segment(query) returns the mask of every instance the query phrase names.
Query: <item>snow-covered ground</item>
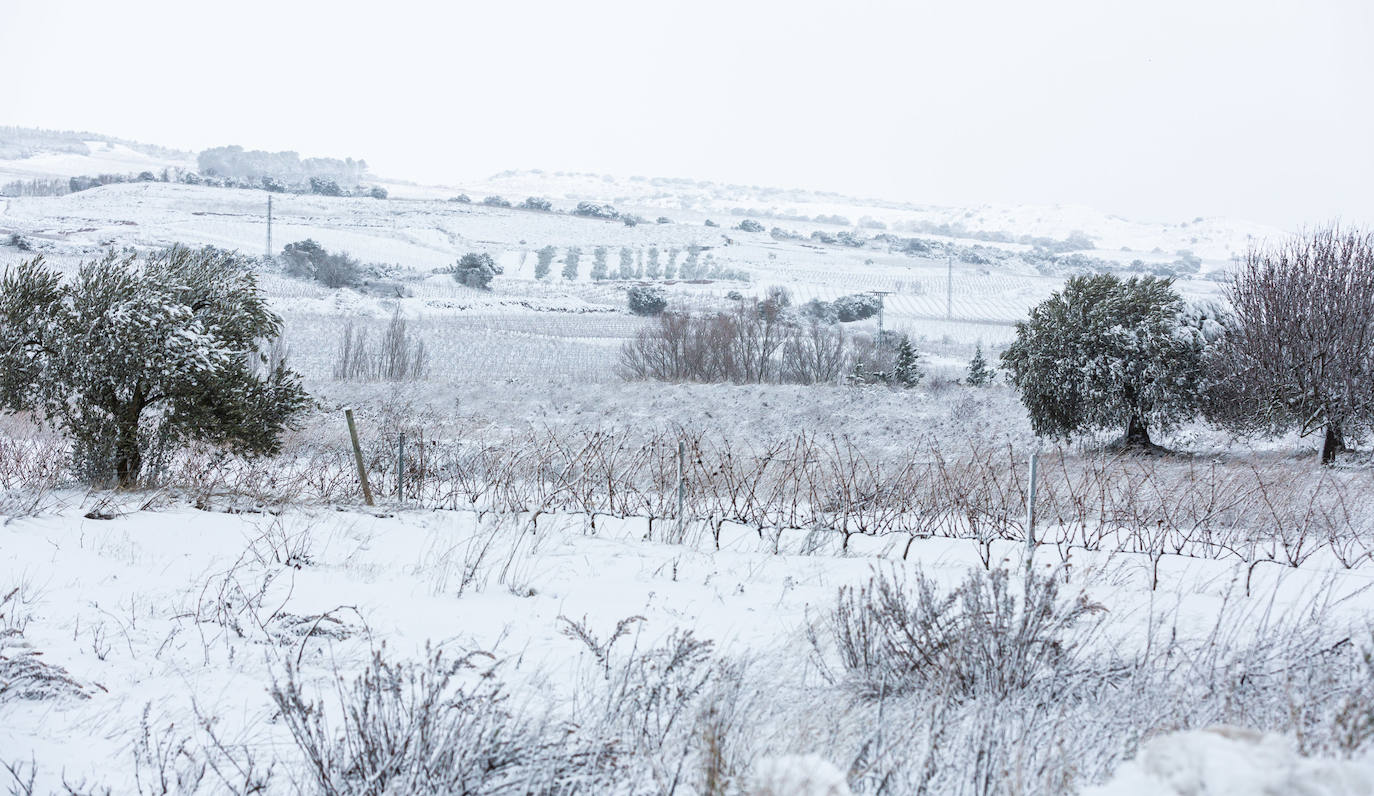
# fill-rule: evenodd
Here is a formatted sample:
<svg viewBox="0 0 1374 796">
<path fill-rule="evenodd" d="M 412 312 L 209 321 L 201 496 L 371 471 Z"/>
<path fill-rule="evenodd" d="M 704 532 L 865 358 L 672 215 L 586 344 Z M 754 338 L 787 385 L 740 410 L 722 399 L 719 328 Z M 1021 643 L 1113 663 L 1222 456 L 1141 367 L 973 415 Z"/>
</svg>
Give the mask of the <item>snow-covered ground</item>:
<svg viewBox="0 0 1374 796">
<path fill-rule="evenodd" d="M 448 791 L 749 794 L 938 793 L 1371 793 L 1374 702 L 1369 489 L 1359 470 L 1318 476 L 1291 459 L 1292 437 L 1251 449 L 1197 426 L 1160 440 L 1197 457 L 1123 466 L 1047 450 L 1039 550 L 1025 561 L 1022 465 L 1035 443 L 1012 391 L 954 385 L 975 344 L 1004 345 L 1027 310 L 1063 283 L 1013 259 L 982 265 L 733 230 L 743 217 L 801 233 L 880 232 L 1015 253 L 1024 243 L 988 243 L 988 237 L 1090 237 L 1092 256 L 1159 264 L 1188 248 L 1202 257 L 1205 278 L 1272 229 L 1221 219 L 1141 224 L 1079 208 L 937 208 L 808 192 L 663 179 L 521 171 L 453 187 L 386 182 L 389 200 L 272 194 L 273 249 L 306 237 L 387 269 L 388 289 L 332 290 L 265 269 L 260 282 L 284 320 L 290 359 L 322 406 L 286 443 L 283 456 L 240 469 L 200 452 L 176 464 L 180 480 L 163 492 L 77 493 L 53 477 L 61 446 L 15 419 L 0 428 L 0 782 L 17 792 L 422 792 L 414 750 L 391 749 L 397 764 L 358 763 L 411 717 L 406 699 L 438 680 L 463 742 L 488 773 Z M 700 247 L 702 257 L 751 278 L 666 283 L 671 301 L 698 306 L 785 286 L 795 302 L 886 290 L 884 324 L 917 337 L 930 378 L 919 390 L 624 382 L 616 371 L 617 350 L 647 322 L 625 310 L 625 282 L 587 279 L 595 248 L 607 247 L 609 264 Z M 109 185 L 57 198 L 0 198 L 0 265 L 29 255 L 8 246 L 11 234 L 66 269 L 108 248 L 211 244 L 255 255 L 265 252 L 267 192 L 147 182 Z M 847 636 L 873 658 L 846 659 L 841 606 L 858 595 L 880 617 L 882 583 L 932 594 L 948 616 L 1004 618 L 1001 631 L 966 634 L 990 667 L 961 682 L 890 666 L 895 650 Z M 332 378 L 338 339 L 349 322 L 377 330 L 399 309 L 430 353 L 429 377 L 406 385 L 341 383 Z M 0 180 L 192 168 L 190 160 L 92 141 L 87 149 L 0 162 Z M 563 211 L 582 201 L 610 202 L 649 221 L 636 225 L 481 205 L 487 195 L 548 197 Z M 355 406 L 380 506 L 362 507 L 338 408 Z M 1022 632 L 1027 570 L 1058 585 L 1055 629 Z M 490 293 L 462 287 L 438 270 L 477 250 L 504 266 Z M 419 482 L 405 504 L 394 500 L 395 446 L 402 431 L 418 446 Z M 679 439 L 692 442 L 679 527 L 673 457 Z M 533 278 L 538 249 L 557 248 L 552 280 Z M 1190 298 L 1216 297 L 1214 278 L 1179 281 Z M 582 250 L 578 280 L 558 276 L 567 249 Z M 1003 570 L 1011 598 L 983 605 L 997 582 Z M 776 473 L 800 458 L 805 477 Z M 884 533 L 854 531 L 877 516 Z M 329 745 L 339 735 L 367 754 Z"/>
<path fill-rule="evenodd" d="M 62 673 L 45 682 L 14 678 L 5 686 L 49 691 L 45 698 L 16 699 L 0 690 L 0 755 L 21 774 L 35 766 L 39 794 L 69 782 L 121 792 L 159 792 L 149 781 L 253 757 L 260 767 L 274 761 L 273 790 L 310 779 L 268 689 L 291 672 L 309 691 L 329 696 L 335 677 L 356 677 L 379 646 L 394 660 L 422 660 L 433 650 L 490 653 L 518 711 L 588 721 L 606 673 L 594 645 L 603 644 L 612 659 L 660 646 L 684 631 L 714 643 L 713 659 L 747 667 L 750 710 L 729 742 L 737 777 L 777 756 L 814 754 L 855 779 L 865 729 L 842 685 L 827 685 L 810 633 L 823 633 L 840 587 L 861 587 L 879 572 L 901 580 L 920 571 L 946 589 L 983 566 L 971 546 L 955 540 L 854 539 L 847 550 L 799 531 L 793 538 L 764 541 L 752 530 L 727 526 L 718 543 L 704 527 L 689 529 L 683 542 L 667 543 L 642 521 L 563 515 L 484 516 L 454 511 L 291 509 L 276 515 L 204 512 L 156 495 L 117 498 L 58 493 L 39 516 L 7 518 L 0 532 L 4 638 L 0 662 L 33 654 Z M 1368 572 L 1266 568 L 1247 577 L 1245 565 L 1170 557 L 1155 588 L 1145 557 L 1123 553 L 1076 554 L 1069 586 L 1109 612 L 1092 644 L 1130 660 L 1155 642 L 1218 654 L 1291 633 L 1294 622 L 1312 622 L 1334 649 L 1368 647 L 1368 637 L 1338 642 L 1368 614 Z M 1153 740 L 1139 762 L 1098 793 L 1366 793 L 1373 768 L 1303 762 L 1279 740 L 1201 753 L 1194 743 Z M 1203 698 L 1180 716 L 1139 694 L 1141 716 L 1102 717 L 1099 727 L 1072 713 L 1033 732 L 1035 744 L 1078 744 L 1073 783 L 1098 781 L 1142 741 L 1181 728 L 1262 716 L 1308 693 L 1282 694 L 1270 677 L 1303 691 L 1259 657 L 1222 664 L 1256 666 L 1250 689 L 1225 677 L 1197 685 L 1236 693 Z M 1053 792 L 1052 777 L 1003 749 L 1000 776 L 1033 776 L 1023 792 Z M 896 697 L 889 704 L 891 743 L 911 743 L 930 731 L 900 718 L 913 706 Z M 1214 771 L 1225 765 L 1255 766 L 1229 790 L 1196 784 L 1236 779 Z M 1006 542 L 996 558 L 1015 572 L 1023 566 L 1021 546 Z M 1305 742 L 1318 747 L 1331 717 L 1312 717 Z M 799 717 L 801 696 L 837 711 Z M 630 782 L 625 771 L 624 792 L 656 792 L 648 781 Z M 206 772 L 205 793 L 234 787 Z M 1202 660 L 1193 660 L 1196 678 L 1218 678 Z M 696 776 L 687 776 L 681 792 L 705 792 Z M 626 637 L 607 643 L 617 626 L 629 618 Z M 961 776 L 944 770 L 936 782 L 957 783 Z M 1225 704 L 1245 692 L 1253 705 Z M 1105 759 L 1081 760 L 1089 747 Z"/>
</svg>

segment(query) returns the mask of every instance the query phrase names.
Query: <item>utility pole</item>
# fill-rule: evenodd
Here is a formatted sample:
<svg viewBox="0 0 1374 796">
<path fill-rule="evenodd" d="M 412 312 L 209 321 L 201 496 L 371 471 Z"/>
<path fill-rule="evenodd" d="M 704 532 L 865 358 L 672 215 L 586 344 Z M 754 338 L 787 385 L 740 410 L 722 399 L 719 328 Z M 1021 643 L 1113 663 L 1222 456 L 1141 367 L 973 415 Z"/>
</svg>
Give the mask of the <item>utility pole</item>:
<svg viewBox="0 0 1374 796">
<path fill-rule="evenodd" d="M 267 226 L 266 249 L 266 254 L 269 259 L 273 257 L 272 232 L 272 197 L 269 192 L 267 211 Z"/>
<path fill-rule="evenodd" d="M 952 320 L 952 266 L 953 258 L 951 253 L 947 260 L 947 305 L 946 320 Z"/>
<path fill-rule="evenodd" d="M 891 294 L 893 291 L 876 290 L 868 291 L 879 298 L 878 323 L 878 339 L 880 344 L 883 339 L 885 304 L 885 296 Z"/>
</svg>

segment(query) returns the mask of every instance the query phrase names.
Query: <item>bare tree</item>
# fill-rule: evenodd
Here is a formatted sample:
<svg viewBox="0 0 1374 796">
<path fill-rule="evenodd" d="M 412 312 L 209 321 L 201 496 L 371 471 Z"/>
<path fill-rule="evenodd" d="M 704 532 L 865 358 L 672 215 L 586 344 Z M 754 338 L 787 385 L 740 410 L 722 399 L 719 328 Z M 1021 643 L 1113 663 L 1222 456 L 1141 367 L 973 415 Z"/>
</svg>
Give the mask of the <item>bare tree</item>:
<svg viewBox="0 0 1374 796">
<path fill-rule="evenodd" d="M 1251 249 L 1226 291 L 1235 313 L 1217 355 L 1217 385 L 1210 408 L 1213 419 L 1242 432 L 1278 433 L 1295 428 L 1303 435 L 1323 432 L 1322 464 L 1331 464 L 1349 435 L 1367 431 L 1374 420 L 1374 235 L 1331 226 L 1293 239 L 1271 249 Z"/>
</svg>

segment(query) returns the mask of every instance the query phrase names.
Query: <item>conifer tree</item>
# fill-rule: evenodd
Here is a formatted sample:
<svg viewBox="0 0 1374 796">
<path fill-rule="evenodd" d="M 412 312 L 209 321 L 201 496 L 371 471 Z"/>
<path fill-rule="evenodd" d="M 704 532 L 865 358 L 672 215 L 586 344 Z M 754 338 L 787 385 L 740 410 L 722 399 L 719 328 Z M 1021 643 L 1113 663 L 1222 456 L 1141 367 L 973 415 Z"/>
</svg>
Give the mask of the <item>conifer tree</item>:
<svg viewBox="0 0 1374 796">
<path fill-rule="evenodd" d="M 976 348 L 975 353 L 969 365 L 966 379 L 966 383 L 972 386 L 979 387 L 989 385 L 995 379 L 996 373 L 988 364 L 984 356 L 980 342 Z"/>
<path fill-rule="evenodd" d="M 566 252 L 562 274 L 566 280 L 573 281 L 577 280 L 581 253 L 579 248 L 575 247 L 569 247 Z"/>
</svg>

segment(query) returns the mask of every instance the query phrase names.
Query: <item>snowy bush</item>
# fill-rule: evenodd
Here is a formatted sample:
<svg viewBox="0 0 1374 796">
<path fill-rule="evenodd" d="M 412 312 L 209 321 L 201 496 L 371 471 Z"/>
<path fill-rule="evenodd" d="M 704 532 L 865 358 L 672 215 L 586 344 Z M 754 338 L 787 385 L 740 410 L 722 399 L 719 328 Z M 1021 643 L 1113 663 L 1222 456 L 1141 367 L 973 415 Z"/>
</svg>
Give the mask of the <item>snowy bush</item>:
<svg viewBox="0 0 1374 796">
<path fill-rule="evenodd" d="M 503 268 L 496 263 L 489 253 L 467 253 L 462 256 L 455 266 L 452 275 L 454 280 L 471 288 L 489 290 L 491 282 L 495 275 L 503 274 Z"/>
<path fill-rule="evenodd" d="M 597 783 L 596 763 L 606 757 L 575 746 L 575 737 L 516 714 L 501 683 L 478 677 L 468 683 L 463 675 L 489 656 L 475 653 L 454 660 L 433 651 L 423 663 L 391 663 L 376 649 L 365 671 L 334 691 L 338 710 L 328 709 L 325 700 L 310 697 L 294 664 L 286 666 L 284 678 L 272 686 L 271 696 L 306 765 L 309 778 L 318 792 L 333 794 L 414 794 L 568 792 Z"/>
<path fill-rule="evenodd" d="M 608 204 L 600 204 L 592 202 L 584 201 L 579 203 L 572 212 L 573 215 L 585 217 L 613 220 L 620 218 L 620 213 L 612 206 Z"/>
<path fill-rule="evenodd" d="M 343 191 L 338 182 L 330 178 L 314 177 L 309 177 L 310 193 L 324 196 L 337 197 L 343 195 Z"/>
<path fill-rule="evenodd" d="M 495 195 L 485 197 L 482 201 L 483 205 L 494 207 L 509 208 L 512 206 L 510 202 L 499 196 Z"/>
<path fill-rule="evenodd" d="M 752 233 L 763 232 L 765 228 L 761 223 L 752 219 L 743 219 L 736 228 L 740 231 L 748 232 Z"/>
<path fill-rule="evenodd" d="M 470 204 L 472 201 L 470 197 L 465 194 L 460 194 L 451 198 L 447 201 L 462 204 Z"/>
<path fill-rule="evenodd" d="M 389 195 L 387 190 L 385 188 L 378 186 L 374 186 L 369 190 L 367 195 L 371 198 L 376 199 L 387 199 Z"/>
<path fill-rule="evenodd" d="M 528 197 L 517 206 L 522 209 L 544 212 L 552 212 L 552 203 L 547 199 L 536 197 Z"/>
<path fill-rule="evenodd" d="M 668 302 L 665 291 L 657 286 L 632 286 L 627 292 L 627 301 L 629 310 L 636 315 L 650 316 L 659 314 L 666 309 Z"/>
<path fill-rule="evenodd" d="M 0 407 L 7 412 L 38 411 L 74 441 L 78 470 L 96 482 L 115 477 L 122 487 L 138 483 L 147 456 L 198 439 L 247 455 L 276 453 L 283 429 L 309 404 L 298 376 L 279 363 L 262 374 L 263 343 L 278 337 L 282 321 L 268 309 L 249 264 L 235 254 L 209 248 L 197 250 L 176 247 L 143 257 L 110 255 L 82 265 L 73 279 L 66 282 L 39 258 L 5 269 L 0 290 Z"/>
<path fill-rule="evenodd" d="M 285 272 L 293 277 L 315 281 L 332 289 L 347 287 L 358 288 L 362 281 L 362 267 L 357 261 L 344 252 L 330 253 L 315 241 L 308 239 L 288 244 L 282 250 L 281 259 Z"/>
<path fill-rule="evenodd" d="M 878 314 L 882 307 L 882 298 L 878 295 L 863 293 L 842 296 L 836 299 L 832 304 L 836 319 L 841 322 L 850 322 L 868 319 Z"/>
</svg>

